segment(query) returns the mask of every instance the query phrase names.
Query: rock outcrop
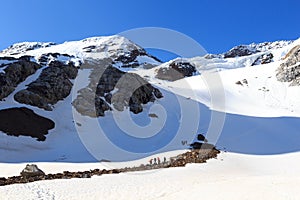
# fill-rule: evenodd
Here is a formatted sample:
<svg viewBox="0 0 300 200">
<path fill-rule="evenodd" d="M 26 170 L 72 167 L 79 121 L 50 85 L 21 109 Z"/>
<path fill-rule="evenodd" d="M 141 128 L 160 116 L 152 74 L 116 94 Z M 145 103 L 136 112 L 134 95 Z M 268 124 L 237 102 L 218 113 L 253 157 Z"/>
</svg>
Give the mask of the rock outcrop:
<svg viewBox="0 0 300 200">
<path fill-rule="evenodd" d="M 40 176 L 44 176 L 45 174 L 42 170 L 37 167 L 37 165 L 33 164 L 27 164 L 25 168 L 23 169 L 21 173 L 20 173 L 23 178 L 27 178 Z"/>
<path fill-rule="evenodd" d="M 10 64 L 7 64 L 4 70 L 3 69 L 4 73 L 0 71 L 0 100 L 4 99 L 6 97 L 14 91 L 18 84 L 22 82 L 29 76 L 35 73 L 41 67 L 39 64 L 29 61 L 24 58 Z"/>
<path fill-rule="evenodd" d="M 229 52 L 224 53 L 224 58 L 233 58 L 237 57 L 248 56 L 259 52 L 258 50 L 254 48 L 250 48 L 249 46 L 245 45 L 240 45 L 238 46 L 237 46 L 228 51 Z"/>
<path fill-rule="evenodd" d="M 48 65 L 53 62 L 59 62 L 59 60 L 65 60 L 69 62 L 72 58 L 76 58 L 73 56 L 71 56 L 67 54 L 53 53 L 47 53 L 42 55 L 41 55 L 37 61 L 39 64 L 44 65 Z M 66 64 L 68 63 L 63 63 Z"/>
<path fill-rule="evenodd" d="M 17 136 L 29 136 L 35 138 L 39 141 L 44 141 L 49 130 L 53 129 L 55 127 L 55 123 L 51 120 L 36 114 L 31 110 L 25 107 L 20 107 L 22 108 L 12 108 L 0 110 L 0 130 L 8 135 Z"/>
<path fill-rule="evenodd" d="M 291 82 L 290 86 L 293 86 L 300 85 L 300 45 L 298 45 L 289 51 L 289 52 L 286 56 L 283 62 L 282 62 L 277 70 L 277 72 L 276 76 L 278 81 L 285 82 Z"/>
<path fill-rule="evenodd" d="M 190 144 L 191 149 L 214 149 L 214 145 L 207 143 L 197 142 L 193 142 L 195 143 Z"/>
<path fill-rule="evenodd" d="M 16 93 L 14 98 L 17 102 L 34 106 L 50 111 L 53 110 L 51 106 L 55 104 L 60 100 L 62 100 L 67 97 L 70 93 L 73 85 L 70 79 L 76 78 L 78 70 L 72 63 L 66 65 L 58 61 L 54 61 L 50 63 L 49 67 L 45 68 L 41 73 L 38 79 L 29 84 L 27 88 Z"/>
<path fill-rule="evenodd" d="M 273 57 L 274 57 L 272 53 L 267 53 L 269 54 L 264 54 L 258 57 L 252 64 L 252 66 L 266 64 L 273 62 Z"/>
<path fill-rule="evenodd" d="M 241 86 L 248 86 L 248 80 L 246 79 L 241 80 L 234 83 Z"/>
<path fill-rule="evenodd" d="M 148 54 L 147 53 L 145 50 L 141 49 L 135 49 L 130 52 L 126 54 L 121 55 L 114 60 L 116 63 L 118 62 L 122 63 L 121 67 L 126 68 L 135 68 L 140 66 L 140 64 L 137 59 L 138 56 L 146 56 L 153 59 L 154 60 L 160 63 L 161 63 L 161 61 L 155 57 Z M 145 67 L 144 65 L 144 68 L 150 68 L 154 67 L 156 65 L 151 65 L 149 64 Z"/>
<path fill-rule="evenodd" d="M 189 77 L 194 75 L 197 72 L 195 66 L 194 66 L 188 62 L 174 61 L 171 63 L 170 63 L 168 67 L 163 67 L 158 69 L 157 73 L 156 78 L 163 80 L 174 81 L 181 79 L 185 77 Z"/>
<path fill-rule="evenodd" d="M 227 52 L 226 52 L 223 54 L 222 54 L 224 58 L 230 58 L 246 56 L 261 52 L 266 52 L 270 50 L 281 48 L 286 46 L 292 43 L 294 41 L 277 41 L 275 42 L 269 42 L 257 43 L 253 43 L 249 45 L 240 45 L 233 48 Z"/>
<path fill-rule="evenodd" d="M 116 68 L 111 66 L 111 60 L 103 60 L 92 64 L 84 63 L 81 68 L 93 68 L 89 78 L 91 83 L 86 87 L 78 91 L 78 96 L 72 103 L 76 110 L 83 115 L 93 117 L 104 116 L 106 111 L 114 109 L 121 111 L 128 107 L 130 111 L 136 114 L 143 111 L 143 104 L 155 101 L 156 98 L 162 98 L 162 93 L 156 88 L 155 88 L 145 80 L 136 74 L 123 72 Z"/>
</svg>

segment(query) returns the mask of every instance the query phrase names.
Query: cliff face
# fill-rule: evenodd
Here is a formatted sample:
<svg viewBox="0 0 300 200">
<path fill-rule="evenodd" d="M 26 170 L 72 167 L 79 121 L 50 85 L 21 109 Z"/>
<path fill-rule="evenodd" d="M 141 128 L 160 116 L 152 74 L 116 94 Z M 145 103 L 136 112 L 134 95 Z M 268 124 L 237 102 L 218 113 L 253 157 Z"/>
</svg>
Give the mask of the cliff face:
<svg viewBox="0 0 300 200">
<path fill-rule="evenodd" d="M 291 84 L 289 85 L 293 86 L 300 85 L 300 44 L 292 49 L 291 49 L 285 57 L 279 68 L 278 68 L 276 76 L 278 81 L 287 82 L 291 82 Z"/>
</svg>

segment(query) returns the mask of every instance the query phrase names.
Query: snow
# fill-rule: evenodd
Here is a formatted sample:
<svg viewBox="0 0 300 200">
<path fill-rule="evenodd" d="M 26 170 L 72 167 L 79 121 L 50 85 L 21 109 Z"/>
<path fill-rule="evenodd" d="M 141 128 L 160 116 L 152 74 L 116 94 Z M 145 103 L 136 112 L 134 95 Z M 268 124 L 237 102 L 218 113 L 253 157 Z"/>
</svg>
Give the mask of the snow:
<svg viewBox="0 0 300 200">
<path fill-rule="evenodd" d="M 80 171 L 98 168 L 114 168 L 136 166 L 147 163 L 150 157 L 171 157 L 184 151 L 188 147 L 182 145 L 182 141 L 192 142 L 196 133 L 208 133 L 212 126 L 211 119 L 215 113 L 224 114 L 225 122 L 219 121 L 221 132 L 206 136 L 210 142 L 216 141 L 217 147 L 230 153 L 223 153 L 216 159 L 210 160 L 205 164 L 190 164 L 183 168 L 177 168 L 140 172 L 135 172 L 82 179 L 43 181 L 26 184 L 0 187 L 0 196 L 9 199 L 71 199 L 176 199 L 180 198 L 229 199 L 299 199 L 300 195 L 297 186 L 300 182 L 300 145 L 299 123 L 300 111 L 300 86 L 290 87 L 288 83 L 279 82 L 276 78 L 276 70 L 289 50 L 300 43 L 299 39 L 293 42 L 277 42 L 266 45 L 249 45 L 249 47 L 258 49 L 263 52 L 248 56 L 224 59 L 220 57 L 211 59 L 202 57 L 188 58 L 180 58 L 161 64 L 147 56 L 140 56 L 136 59 L 140 64 L 147 63 L 159 66 L 149 69 L 123 69 L 130 72 L 139 74 L 162 91 L 164 98 L 144 106 L 144 112 L 137 115 L 131 114 L 127 109 L 123 112 L 112 111 L 106 113 L 106 117 L 92 120 L 73 111 L 71 103 L 80 89 L 88 86 L 91 69 L 80 69 L 79 74 L 74 83 L 81 83 L 72 89 L 72 95 L 54 105 L 52 112 L 29 106 L 35 112 L 55 121 L 56 127 L 48 134 L 45 142 L 39 142 L 27 137 L 15 137 L 0 134 L 0 177 L 18 175 L 28 162 L 35 163 L 47 173 L 55 173 L 65 171 Z M 0 52 L 0 56 L 9 56 L 16 53 L 18 57 L 25 55 L 34 56 L 36 60 L 44 53 L 58 53 L 73 56 L 72 61 L 79 63 L 91 59 L 101 59 L 125 54 L 138 47 L 125 38 L 118 36 L 97 37 L 55 45 L 46 45 L 27 51 L 23 51 L 35 44 L 25 43 L 9 50 Z M 192 63 L 200 74 L 173 82 L 160 80 L 155 77 L 158 69 L 178 60 Z M 272 53 L 274 62 L 263 65 L 250 66 L 257 58 L 266 53 Z M 1 108 L 23 106 L 12 99 L 16 91 L 0 104 Z M 41 70 L 29 77 L 17 87 L 18 91 L 37 78 Z M 59 60 L 68 62 L 68 57 L 60 56 Z M 236 83 L 245 79 L 248 83 L 241 85 Z M 149 118 L 150 113 L 156 114 L 159 118 Z M 110 160 L 115 162 L 96 162 L 101 159 Z M 90 53 L 85 50 L 91 48 Z M 219 97 L 213 101 L 213 97 Z"/>
<path fill-rule="evenodd" d="M 299 153 L 286 154 L 282 155 L 264 156 L 245 155 L 230 153 L 223 153 L 216 159 L 210 160 L 205 164 L 190 164 L 183 168 L 176 168 L 162 169 L 150 171 L 125 173 L 99 176 L 95 176 L 90 179 L 79 179 L 63 180 L 43 181 L 25 184 L 0 187 L 0 196 L 9 199 L 109 199 L 187 199 L 185 198 L 197 199 L 201 198 L 210 200 L 217 199 L 231 200 L 240 199 L 299 199 L 300 194 L 298 188 L 300 181 L 300 168 L 293 163 L 300 163 L 300 157 Z M 50 169 L 55 168 L 54 172 L 58 168 L 65 169 L 75 169 L 70 166 L 63 166 L 50 164 L 40 164 L 41 168 L 46 167 Z M 102 166 L 99 164 L 90 164 L 82 167 L 80 163 L 76 169 L 91 169 Z M 8 166 L 1 164 L 1 168 L 9 168 Z M 12 170 L 18 169 L 21 170 L 21 166 Z"/>
<path fill-rule="evenodd" d="M 222 87 L 225 93 L 226 105 L 224 109 L 217 109 L 217 111 L 248 116 L 271 117 L 291 116 L 296 117 L 300 117 L 300 87 L 289 87 L 289 83 L 280 82 L 276 80 L 276 71 L 282 61 L 282 59 L 289 50 L 300 43 L 300 39 L 288 45 L 282 45 L 282 48 L 272 49 L 266 53 L 272 52 L 274 56 L 274 62 L 269 64 L 250 66 L 262 53 L 248 56 L 224 59 L 217 58 L 211 59 L 206 59 L 203 57 L 197 57 L 189 59 L 183 59 L 179 58 L 174 60 L 181 60 L 192 63 L 200 73 L 214 74 L 222 79 L 222 83 L 217 87 Z M 187 78 L 173 82 L 159 80 L 155 78 L 157 69 L 168 66 L 173 60 L 149 70 L 143 70 L 133 71 L 143 76 L 147 76 L 151 83 L 160 86 L 167 88 L 172 88 L 174 92 L 183 96 L 190 98 L 186 91 L 187 88 L 197 94 L 192 99 L 202 103 L 214 110 L 211 104 L 210 89 L 207 84 L 207 76 L 200 75 Z M 248 85 L 241 86 L 235 83 L 244 79 L 248 80 Z"/>
<path fill-rule="evenodd" d="M 295 141 L 299 140 L 298 129 L 298 118 L 300 114 L 300 87 L 289 87 L 287 83 L 278 82 L 275 77 L 276 71 L 283 55 L 300 42 L 299 40 L 282 48 L 268 50 L 274 54 L 274 62 L 269 64 L 254 66 L 250 66 L 251 62 L 255 60 L 258 55 L 254 55 L 238 58 L 222 59 L 218 58 L 210 59 L 199 57 L 187 59 L 181 58 L 175 59 L 191 63 L 197 67 L 202 74 L 172 82 L 155 79 L 156 70 L 161 67 L 166 67 L 171 61 L 151 69 L 127 69 L 146 78 L 163 92 L 164 98 L 144 106 L 144 112 L 137 115 L 131 115 L 127 109 L 124 113 L 112 112 L 107 112 L 106 117 L 95 120 L 72 113 L 71 101 L 77 97 L 77 91 L 89 84 L 89 76 L 92 69 L 79 69 L 79 75 L 74 82 L 81 83 L 75 85 L 70 96 L 55 105 L 51 113 L 38 108 L 27 106 L 37 113 L 55 121 L 56 126 L 47 136 L 46 142 L 40 143 L 31 138 L 21 137 L 17 138 L 1 134 L 0 155 L 0 162 L 12 162 L 39 161 L 49 162 L 53 161 L 74 162 L 92 162 L 103 159 L 118 161 L 133 160 L 154 154 L 186 148 L 181 142 L 185 141 L 189 142 L 193 140 L 197 132 L 207 133 L 212 125 L 210 120 L 216 110 L 227 113 L 223 131 L 215 135 L 212 142 L 218 139 L 217 145 L 232 152 L 251 154 L 272 154 L 298 151 L 299 147 Z M 29 51 L 27 53 L 34 56 L 39 56 L 45 53 L 54 52 L 70 54 L 79 60 L 90 59 L 91 53 L 85 53 L 82 49 L 91 45 L 102 46 L 110 56 L 116 53 L 112 50 L 123 52 L 122 48 L 138 48 L 125 38 L 116 36 L 90 38 L 79 41 L 75 41 Z M 13 96 L 15 92 L 26 87 L 31 82 L 36 80 L 42 68 L 37 73 L 29 77 L 1 104 L 1 108 L 6 108 L 23 105 L 14 101 Z M 218 99 L 213 105 L 211 101 L 214 88 L 218 88 L 224 91 L 225 105 L 218 105 Z M 220 85 L 212 86 L 207 84 L 211 75 L 221 79 Z M 289 132 L 284 138 L 289 145 L 281 145 L 282 132 Z M 245 78 L 249 84 L 242 86 L 235 83 Z M 140 57 L 139 62 L 149 62 L 148 58 Z M 156 114 L 159 118 L 149 118 L 150 113 Z M 19 150 L 30 153 L 20 155 Z M 81 128 L 76 124 L 82 124 Z M 114 136 L 108 133 L 114 132 Z M 252 125 L 256 129 L 251 129 Z"/>
<path fill-rule="evenodd" d="M 137 59 L 138 63 L 142 64 L 149 63 L 154 65 L 158 65 L 161 64 L 161 63 L 150 57 L 146 56 L 138 56 Z"/>
<path fill-rule="evenodd" d="M 43 45 L 43 48 L 39 48 L 31 50 L 25 51 L 24 52 L 23 48 L 27 49 L 31 47 L 37 43 L 24 43 L 16 44 L 18 48 L 13 48 L 15 49 L 13 54 L 16 53 L 20 57 L 24 55 L 28 55 L 33 56 L 37 58 L 44 54 L 50 53 L 54 53 L 67 54 L 74 57 L 82 60 L 86 58 L 90 58 L 99 59 L 111 56 L 121 54 L 124 50 L 129 51 L 135 48 L 141 48 L 132 43 L 127 39 L 123 37 L 119 36 L 104 36 L 102 37 L 95 37 L 89 38 L 79 41 L 69 41 L 62 44 L 54 45 L 47 46 Z M 84 49 L 91 46 L 95 46 L 99 50 L 96 52 L 85 52 Z M 13 56 L 9 49 L 0 52 L 0 56 Z M 19 49 L 19 46 L 24 47 Z"/>
<path fill-rule="evenodd" d="M 40 48 L 44 48 L 48 47 L 52 45 L 55 45 L 55 43 L 47 42 L 20 42 L 22 43 L 17 43 L 13 45 L 2 51 L 0 51 L 0 54 L 9 55 L 16 55 L 20 54 L 25 53 L 29 50 L 40 49 Z"/>
</svg>

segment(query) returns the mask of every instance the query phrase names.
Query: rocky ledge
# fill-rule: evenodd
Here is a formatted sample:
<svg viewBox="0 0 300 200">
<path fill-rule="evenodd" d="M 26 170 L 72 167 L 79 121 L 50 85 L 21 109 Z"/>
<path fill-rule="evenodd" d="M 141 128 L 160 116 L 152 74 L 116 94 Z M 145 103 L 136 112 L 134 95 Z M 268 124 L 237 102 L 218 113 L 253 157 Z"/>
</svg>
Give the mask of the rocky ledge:
<svg viewBox="0 0 300 200">
<path fill-rule="evenodd" d="M 143 164 L 137 167 L 127 168 L 129 167 L 118 169 L 108 169 L 110 170 L 102 169 L 95 169 L 87 171 L 72 172 L 66 171 L 62 173 L 52 174 L 46 174 L 35 165 L 27 165 L 25 169 L 22 171 L 20 176 L 15 176 L 6 178 L 4 177 L 0 178 L 0 186 L 15 184 L 27 183 L 36 181 L 47 180 L 61 179 L 82 178 L 90 178 L 93 176 L 99 176 L 105 174 L 117 174 L 126 172 L 139 171 L 150 170 L 155 169 L 175 167 L 183 167 L 189 163 L 205 163 L 209 159 L 216 158 L 220 151 L 214 148 L 210 149 L 203 149 L 195 150 L 195 149 L 179 155 L 175 157 L 170 158 L 170 160 L 159 164 L 152 164 L 154 165 L 147 164 L 145 165 Z"/>
</svg>

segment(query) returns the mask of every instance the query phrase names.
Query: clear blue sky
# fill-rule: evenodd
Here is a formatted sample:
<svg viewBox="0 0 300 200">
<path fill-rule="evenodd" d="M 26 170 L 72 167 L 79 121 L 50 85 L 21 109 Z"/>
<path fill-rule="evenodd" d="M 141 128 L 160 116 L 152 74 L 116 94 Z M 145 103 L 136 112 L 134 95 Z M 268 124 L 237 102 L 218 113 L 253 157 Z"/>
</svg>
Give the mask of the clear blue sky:
<svg viewBox="0 0 300 200">
<path fill-rule="evenodd" d="M 169 0 L 132 1 L 116 0 L 108 0 L 104 1 L 98 0 L 75 0 L 71 1 L 63 0 L 5 0 L 1 2 L 0 20 L 1 18 L 0 45 L 1 50 L 14 43 L 24 41 L 51 41 L 59 43 L 68 40 L 77 40 L 92 36 L 110 35 L 130 29 L 134 28 L 151 26 L 168 28 L 176 30 L 188 35 L 197 41 L 210 53 L 220 53 L 229 49 L 235 45 L 254 42 L 271 41 L 283 39 L 295 39 L 300 37 L 300 0 L 253 0 L 249 1 L 235 0 L 187 0 L 183 1 Z"/>
</svg>

